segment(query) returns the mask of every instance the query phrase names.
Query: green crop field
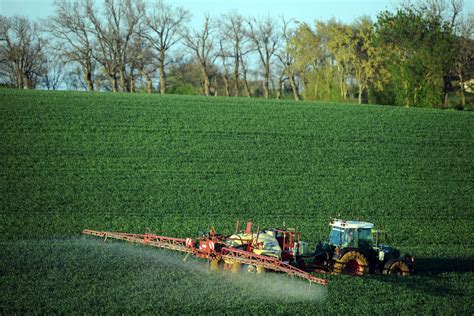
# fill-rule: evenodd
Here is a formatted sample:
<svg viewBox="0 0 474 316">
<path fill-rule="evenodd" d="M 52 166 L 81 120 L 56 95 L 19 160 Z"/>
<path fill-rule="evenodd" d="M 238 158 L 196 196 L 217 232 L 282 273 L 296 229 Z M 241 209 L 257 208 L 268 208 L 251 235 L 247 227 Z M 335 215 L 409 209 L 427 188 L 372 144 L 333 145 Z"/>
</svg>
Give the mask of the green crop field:
<svg viewBox="0 0 474 316">
<path fill-rule="evenodd" d="M 452 111 L 229 98 L 32 91 L 0 90 L 0 191 L 0 314 L 46 313 L 267 314 L 473 314 L 474 308 L 474 112 Z M 407 277 L 363 276 L 331 276 L 328 287 L 313 285 L 278 274 L 269 274 L 256 278 L 209 271 L 205 261 L 191 258 L 184 262 L 181 254 L 127 243 L 103 241 L 80 235 L 83 228 L 138 233 L 149 231 L 168 236 L 192 237 L 214 225 L 217 231 L 231 233 L 237 221 L 252 220 L 262 227 L 288 226 L 297 228 L 311 245 L 328 235 L 328 218 L 340 214 L 343 218 L 369 221 L 388 231 L 391 245 L 417 256 L 417 274 Z"/>
</svg>

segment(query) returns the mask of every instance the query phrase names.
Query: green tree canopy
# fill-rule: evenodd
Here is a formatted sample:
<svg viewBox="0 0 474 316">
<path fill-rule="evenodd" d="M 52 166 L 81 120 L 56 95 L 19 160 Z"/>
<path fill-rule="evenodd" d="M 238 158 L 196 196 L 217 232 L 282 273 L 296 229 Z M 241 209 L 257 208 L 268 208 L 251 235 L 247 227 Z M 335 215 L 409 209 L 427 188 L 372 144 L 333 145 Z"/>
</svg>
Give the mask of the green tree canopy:
<svg viewBox="0 0 474 316">
<path fill-rule="evenodd" d="M 395 95 L 395 103 L 406 107 L 415 106 L 432 106 L 441 104 L 443 89 L 443 77 L 453 66 L 455 53 L 453 49 L 455 39 L 451 27 L 438 16 L 426 15 L 420 10 L 410 7 L 400 9 L 394 13 L 388 11 L 381 13 L 375 26 L 375 44 L 384 51 L 386 66 L 390 73 Z"/>
</svg>

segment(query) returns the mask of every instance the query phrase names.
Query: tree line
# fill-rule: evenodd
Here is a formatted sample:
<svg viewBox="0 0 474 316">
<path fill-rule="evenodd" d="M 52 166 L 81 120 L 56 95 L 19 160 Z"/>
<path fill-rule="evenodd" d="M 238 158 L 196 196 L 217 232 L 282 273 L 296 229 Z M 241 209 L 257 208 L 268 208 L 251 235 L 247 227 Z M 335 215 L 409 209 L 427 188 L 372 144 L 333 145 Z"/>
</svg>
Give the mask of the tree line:
<svg viewBox="0 0 474 316">
<path fill-rule="evenodd" d="M 317 20 L 312 24 L 272 17 L 261 18 L 245 17 L 234 11 L 218 17 L 205 16 L 200 26 L 192 28 L 190 24 L 191 14 L 184 8 L 170 5 L 161 0 L 146 2 L 139 0 L 107 0 L 97 3 L 92 0 L 58 0 L 54 2 L 55 14 L 43 21 L 31 21 L 27 18 L 18 16 L 10 17 L 0 16 L 0 83 L 6 87 L 56 89 L 60 88 L 133 93 L 137 91 L 190 94 L 317 100 L 401 105 L 407 107 L 415 106 L 448 107 L 450 95 L 458 94 L 461 109 L 466 105 L 466 91 L 472 91 L 472 79 L 474 75 L 474 12 L 463 12 L 463 0 L 429 0 L 413 4 L 405 4 L 393 11 L 380 12 L 375 23 L 369 17 L 360 17 L 352 23 L 343 23 L 333 19 L 326 21 Z"/>
</svg>

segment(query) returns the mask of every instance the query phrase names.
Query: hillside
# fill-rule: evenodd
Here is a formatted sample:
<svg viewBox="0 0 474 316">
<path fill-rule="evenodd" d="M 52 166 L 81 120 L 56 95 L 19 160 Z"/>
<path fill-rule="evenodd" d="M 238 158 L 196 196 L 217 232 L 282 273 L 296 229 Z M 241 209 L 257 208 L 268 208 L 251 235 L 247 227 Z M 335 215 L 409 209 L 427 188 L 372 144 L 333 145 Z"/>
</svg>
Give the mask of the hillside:
<svg viewBox="0 0 474 316">
<path fill-rule="evenodd" d="M 0 312 L 136 312 L 203 313 L 209 311 L 235 313 L 313 313 L 317 311 L 337 313 L 401 312 L 469 314 L 473 312 L 474 280 L 473 208 L 474 204 L 474 112 L 467 112 L 249 99 L 34 91 L 0 89 L 1 151 L 0 245 L 4 254 L 0 259 L 0 289 L 5 295 L 0 300 Z M 328 288 L 317 293 L 319 299 L 253 295 L 240 292 L 264 290 L 251 282 L 230 280 L 224 275 L 209 275 L 206 269 L 191 269 L 174 255 L 131 245 L 96 243 L 79 235 L 83 228 L 141 233 L 147 229 L 169 236 L 193 236 L 213 225 L 220 231 L 231 232 L 237 220 L 251 219 L 262 226 L 277 226 L 285 223 L 302 231 L 303 238 L 312 243 L 328 234 L 328 217 L 336 215 L 373 222 L 390 233 L 392 245 L 415 255 L 418 261 L 418 274 L 404 279 L 373 276 L 361 278 L 333 277 Z M 198 300 L 204 294 L 214 300 L 203 303 Z M 100 289 L 105 284 L 108 290 L 100 293 L 91 289 Z M 194 297 L 182 304 L 183 296 Z"/>
</svg>

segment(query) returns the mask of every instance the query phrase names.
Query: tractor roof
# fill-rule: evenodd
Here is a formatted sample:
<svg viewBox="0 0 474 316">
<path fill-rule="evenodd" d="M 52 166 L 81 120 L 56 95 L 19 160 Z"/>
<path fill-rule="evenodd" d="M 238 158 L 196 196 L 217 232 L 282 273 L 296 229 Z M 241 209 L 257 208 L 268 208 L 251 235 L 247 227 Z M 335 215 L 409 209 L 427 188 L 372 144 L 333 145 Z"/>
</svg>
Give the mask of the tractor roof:
<svg viewBox="0 0 474 316">
<path fill-rule="evenodd" d="M 331 226 L 341 228 L 368 228 L 372 229 L 374 226 L 374 224 L 366 222 L 358 221 L 348 221 L 337 219 L 332 219 L 330 223 Z"/>
</svg>

